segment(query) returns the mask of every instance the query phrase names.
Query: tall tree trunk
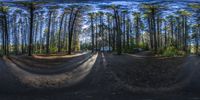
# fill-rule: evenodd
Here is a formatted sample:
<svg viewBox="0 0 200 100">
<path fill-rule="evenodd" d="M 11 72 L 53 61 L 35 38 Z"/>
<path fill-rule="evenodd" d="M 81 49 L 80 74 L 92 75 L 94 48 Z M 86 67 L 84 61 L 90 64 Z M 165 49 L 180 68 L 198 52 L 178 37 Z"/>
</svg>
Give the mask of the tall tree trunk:
<svg viewBox="0 0 200 100">
<path fill-rule="evenodd" d="M 126 33 L 127 35 L 126 34 L 127 38 L 126 44 L 128 49 L 130 48 L 129 45 L 129 40 L 130 28 L 130 19 L 128 19 L 127 22 L 127 31 Z"/>
<path fill-rule="evenodd" d="M 136 46 L 139 47 L 139 18 L 136 14 Z"/>
<path fill-rule="evenodd" d="M 180 18 L 178 16 L 177 21 L 177 47 L 180 48 L 180 41 L 181 43 L 180 39 L 181 41 L 180 37 L 181 39 L 180 28 Z"/>
<path fill-rule="evenodd" d="M 121 26 L 120 28 L 121 24 L 120 26 L 120 20 L 118 10 L 114 10 L 114 13 L 116 25 L 117 39 L 117 54 L 120 55 L 121 55 L 121 51 L 122 53 L 121 48 Z"/>
<path fill-rule="evenodd" d="M 8 35 L 8 30 L 7 17 L 5 13 L 4 15 L 4 25 L 5 29 L 4 27 L 5 31 L 5 42 L 4 40 L 5 44 L 5 51 L 4 51 L 6 56 L 10 55 L 9 54 L 9 45 L 8 40 L 9 42 L 8 38 L 9 40 Z"/>
<path fill-rule="evenodd" d="M 60 25 L 59 29 L 58 42 L 58 52 L 61 52 L 61 38 L 60 40 L 61 34 L 61 30 L 64 17 L 65 14 L 63 13 L 61 16 Z"/>
<path fill-rule="evenodd" d="M 165 42 L 165 49 L 167 46 L 167 23 L 168 22 L 164 21 L 164 26 L 165 32 L 164 30 L 165 36 L 165 40 L 164 38 Z"/>
<path fill-rule="evenodd" d="M 148 25 L 150 37 L 150 48 L 153 49 L 153 39 L 152 26 L 152 21 L 150 17 L 147 18 L 148 22 Z"/>
<path fill-rule="evenodd" d="M 155 15 L 155 10 L 152 10 L 152 18 L 153 26 L 154 40 L 154 50 L 157 54 L 157 41 L 156 28 Z"/>
<path fill-rule="evenodd" d="M 185 29 L 184 36 L 184 51 L 187 51 L 187 46 L 188 48 L 187 43 L 188 31 L 187 21 L 187 17 L 185 15 L 184 20 L 185 18 L 184 23 L 185 27 L 183 28 Z"/>
<path fill-rule="evenodd" d="M 37 51 L 37 40 L 38 30 L 38 26 L 39 22 L 37 20 L 36 24 L 35 28 L 36 26 L 35 33 L 35 37 L 34 41 L 35 45 L 34 44 L 35 54 Z"/>
<path fill-rule="evenodd" d="M 96 46 L 96 52 L 98 49 L 98 18 L 97 15 L 95 20 L 96 22 L 96 44 L 95 42 Z"/>
<path fill-rule="evenodd" d="M 92 52 L 94 52 L 94 28 L 93 19 L 93 15 L 90 16 L 91 24 L 91 34 L 92 38 L 91 36 L 92 40 Z"/>
<path fill-rule="evenodd" d="M 110 22 L 111 24 L 110 20 L 110 16 L 108 14 L 107 18 L 108 24 L 108 43 L 109 51 L 111 51 L 111 47 L 110 49 L 111 45 L 111 31 Z"/>
<path fill-rule="evenodd" d="M 5 29 L 4 25 L 4 21 L 2 16 L 0 21 L 1 21 L 2 34 L 2 47 L 3 55 L 6 55 L 5 48 L 5 31 L 4 27 Z"/>
<path fill-rule="evenodd" d="M 125 19 L 126 21 L 126 16 L 124 12 L 123 17 L 123 49 L 125 49 L 125 44 L 126 44 L 125 40 L 126 34 L 126 24 Z"/>
<path fill-rule="evenodd" d="M 69 28 L 68 26 L 69 32 L 69 40 L 68 44 L 69 42 L 68 47 L 68 54 L 71 54 L 72 40 L 73 33 L 74 29 L 75 22 L 77 18 L 79 12 L 81 8 L 78 8 L 75 12 L 76 13 L 73 13 L 74 11 L 74 7 L 71 11 L 69 23 Z"/>
<path fill-rule="evenodd" d="M 158 14 L 157 19 L 157 36 L 158 42 L 157 43 L 159 49 L 160 46 L 160 26 L 161 28 L 160 23 L 160 18 Z"/>
<path fill-rule="evenodd" d="M 174 45 L 174 26 L 173 28 L 174 24 L 173 21 L 173 17 L 171 17 L 170 20 L 171 32 L 171 44 Z"/>
<path fill-rule="evenodd" d="M 32 42 L 33 30 L 32 32 L 33 24 L 33 19 L 34 13 L 33 15 L 34 11 L 34 8 L 32 3 L 31 2 L 30 9 L 30 29 L 29 40 L 29 44 L 28 55 L 31 56 L 32 54 Z"/>
<path fill-rule="evenodd" d="M 42 39 L 42 32 L 43 24 L 43 20 L 41 18 L 40 23 L 40 38 L 39 36 L 40 44 L 40 53 L 42 53 L 42 48 L 43 44 Z M 42 16 L 41 15 L 41 17 L 42 17 Z"/>
<path fill-rule="evenodd" d="M 112 23 L 113 28 L 112 32 L 113 30 L 113 35 L 112 39 L 113 43 L 112 42 L 113 48 L 112 46 L 113 50 L 114 51 L 115 51 L 116 45 L 116 32 L 117 28 L 116 30 L 116 24 L 114 24 L 114 19 Z"/>
<path fill-rule="evenodd" d="M 48 26 L 48 30 L 46 40 L 46 54 L 49 54 L 49 40 L 51 27 L 51 20 L 52 12 L 49 12 L 49 17 Z"/>
<path fill-rule="evenodd" d="M 14 51 L 16 55 L 18 54 L 18 50 L 17 45 L 18 47 L 17 43 L 18 45 L 17 32 L 18 34 L 17 29 L 17 22 L 16 24 L 17 18 L 15 14 L 14 16 L 14 23 L 13 21 L 14 27 L 14 34 L 13 32 L 14 36 Z"/>
</svg>

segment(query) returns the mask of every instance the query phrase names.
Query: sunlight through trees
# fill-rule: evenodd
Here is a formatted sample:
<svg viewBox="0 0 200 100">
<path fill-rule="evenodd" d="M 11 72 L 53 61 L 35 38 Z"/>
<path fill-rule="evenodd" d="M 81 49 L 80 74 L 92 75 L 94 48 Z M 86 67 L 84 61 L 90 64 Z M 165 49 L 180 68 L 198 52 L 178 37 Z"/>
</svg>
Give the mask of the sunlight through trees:
<svg viewBox="0 0 200 100">
<path fill-rule="evenodd" d="M 94 4 L 90 3 L 83 3 L 77 4 L 73 3 L 69 4 L 65 3 L 64 4 L 43 2 L 0 2 L 1 23 L 1 55 L 17 54 L 29 54 L 27 55 L 46 53 L 44 54 L 57 53 L 61 53 L 65 52 L 69 54 L 80 50 L 105 51 L 116 51 L 119 55 L 124 52 L 130 52 L 134 51 L 134 48 L 140 48 L 153 51 L 157 54 L 162 54 L 169 47 L 174 47 L 178 50 L 185 53 L 194 52 L 198 54 L 199 50 L 199 39 L 200 35 L 199 14 L 200 8 L 198 3 L 180 4 L 181 6 L 171 11 L 170 5 L 174 3 L 161 2 L 149 3 L 140 3 L 136 5 L 128 1 L 129 5 L 123 5 L 116 3 L 101 4 L 101 3 Z"/>
</svg>

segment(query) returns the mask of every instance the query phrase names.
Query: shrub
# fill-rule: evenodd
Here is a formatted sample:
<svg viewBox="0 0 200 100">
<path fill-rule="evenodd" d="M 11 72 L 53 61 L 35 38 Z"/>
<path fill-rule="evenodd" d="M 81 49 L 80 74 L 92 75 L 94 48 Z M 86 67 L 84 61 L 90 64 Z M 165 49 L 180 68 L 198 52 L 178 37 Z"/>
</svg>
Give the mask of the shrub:
<svg viewBox="0 0 200 100">
<path fill-rule="evenodd" d="M 50 50 L 52 52 L 57 52 L 57 47 L 53 46 L 55 47 L 51 47 Z"/>
<path fill-rule="evenodd" d="M 186 54 L 186 52 L 184 51 L 178 51 L 178 55 L 183 56 L 187 55 Z"/>
<path fill-rule="evenodd" d="M 167 48 L 163 50 L 163 56 L 173 57 L 176 56 L 183 56 L 187 54 L 183 51 L 178 50 L 178 49 L 173 46 L 171 46 L 167 47 Z"/>
<path fill-rule="evenodd" d="M 148 50 L 148 44 L 146 43 L 140 43 L 139 46 L 139 48 L 146 49 L 144 50 Z"/>
<path fill-rule="evenodd" d="M 157 54 L 158 53 L 159 54 L 163 54 L 163 53 L 165 49 L 161 48 L 158 48 Z"/>
</svg>

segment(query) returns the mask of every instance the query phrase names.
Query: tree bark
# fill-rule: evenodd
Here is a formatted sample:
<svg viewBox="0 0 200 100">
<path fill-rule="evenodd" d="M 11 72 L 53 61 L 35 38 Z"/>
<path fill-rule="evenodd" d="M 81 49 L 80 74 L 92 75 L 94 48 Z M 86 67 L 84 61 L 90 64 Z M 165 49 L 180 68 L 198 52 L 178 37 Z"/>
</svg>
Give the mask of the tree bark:
<svg viewBox="0 0 200 100">
<path fill-rule="evenodd" d="M 31 56 L 32 54 L 32 40 L 33 30 L 32 32 L 33 24 L 33 19 L 34 13 L 33 15 L 34 11 L 34 6 L 31 2 L 29 9 L 30 7 L 30 30 L 29 39 L 29 43 L 28 56 Z"/>
<path fill-rule="evenodd" d="M 65 13 L 64 12 L 61 16 L 60 24 L 58 37 L 58 52 L 61 52 L 61 39 L 60 41 L 61 33 L 62 25 Z"/>
<path fill-rule="evenodd" d="M 46 38 L 46 54 L 49 54 L 49 39 L 51 27 L 51 18 L 52 12 L 49 12 L 49 17 L 48 26 L 48 30 Z"/>
</svg>

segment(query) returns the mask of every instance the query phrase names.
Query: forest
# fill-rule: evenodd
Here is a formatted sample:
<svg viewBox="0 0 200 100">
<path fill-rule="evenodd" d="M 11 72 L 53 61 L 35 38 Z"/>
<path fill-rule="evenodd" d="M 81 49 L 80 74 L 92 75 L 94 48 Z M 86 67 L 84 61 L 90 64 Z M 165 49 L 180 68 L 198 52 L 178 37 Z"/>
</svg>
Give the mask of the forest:
<svg viewBox="0 0 200 100">
<path fill-rule="evenodd" d="M 47 100 L 65 100 L 70 98 L 72 100 L 127 100 L 143 100 L 148 99 L 152 100 L 156 99 L 163 100 L 190 100 L 199 99 L 200 85 L 200 75 L 199 71 L 200 59 L 200 1 L 196 0 L 180 0 L 176 1 L 170 0 L 137 0 L 133 1 L 129 0 L 125 1 L 121 0 L 117 1 L 89 0 L 82 1 L 78 0 L 72 1 L 59 0 L 59 1 L 52 0 L 48 1 L 42 0 L 31 1 L 0 0 L 0 100 L 38 100 L 42 99 Z"/>
<path fill-rule="evenodd" d="M 133 51 L 133 48 L 141 48 L 154 51 L 156 53 L 160 54 L 170 52 L 174 50 L 174 53 L 182 55 L 186 53 L 198 53 L 199 49 L 199 39 L 200 29 L 199 20 L 200 22 L 199 13 L 199 3 L 193 3 L 185 5 L 184 9 L 178 9 L 169 8 L 165 3 L 161 4 L 157 3 L 144 3 L 137 5 L 137 9 L 131 8 L 125 5 L 109 4 L 106 5 L 102 4 L 67 4 L 52 4 L 44 2 L 23 2 L 5 3 L 1 2 L 1 9 L 0 7 L 1 15 L 1 55 L 6 55 L 13 54 L 17 55 L 22 54 L 28 54 L 29 56 L 33 54 L 45 54 L 65 52 L 69 54 L 72 52 L 80 51 L 86 45 L 87 49 L 94 51 L 98 51 L 102 47 L 108 46 L 112 52 L 117 51 L 118 55 L 124 52 L 129 52 Z M 86 41 L 80 41 L 80 38 L 88 40 Z M 171 9 L 174 11 L 168 11 Z"/>
</svg>

